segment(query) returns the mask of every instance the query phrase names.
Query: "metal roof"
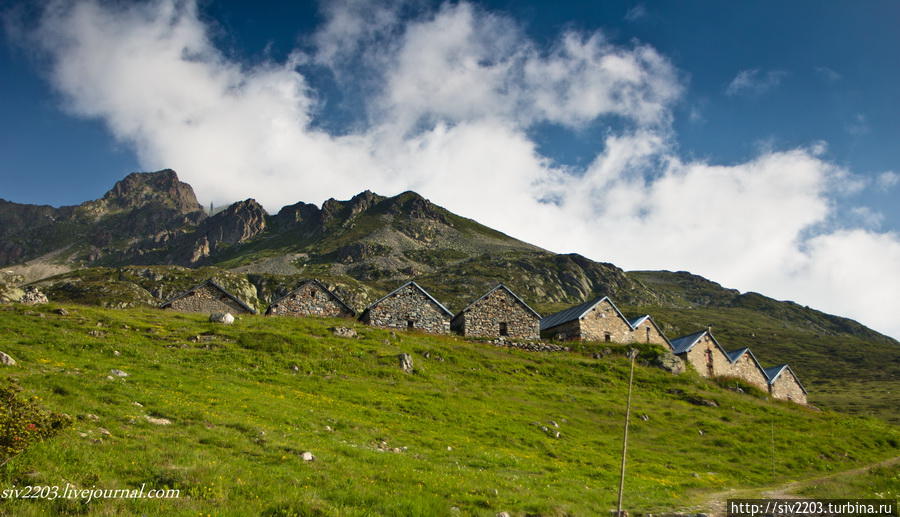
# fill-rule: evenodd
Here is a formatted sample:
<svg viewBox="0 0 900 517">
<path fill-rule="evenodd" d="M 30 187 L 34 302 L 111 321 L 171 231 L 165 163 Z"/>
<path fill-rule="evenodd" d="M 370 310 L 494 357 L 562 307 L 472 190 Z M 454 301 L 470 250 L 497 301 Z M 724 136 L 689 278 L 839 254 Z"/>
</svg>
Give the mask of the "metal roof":
<svg viewBox="0 0 900 517">
<path fill-rule="evenodd" d="M 703 330 L 692 334 L 670 340 L 670 344 L 672 345 L 673 353 L 680 354 L 687 352 L 698 342 L 700 338 L 708 332 L 708 330 Z"/>
<path fill-rule="evenodd" d="M 284 295 L 271 302 L 269 306 L 270 308 L 294 293 L 307 284 L 314 284 L 333 298 L 336 302 L 349 311 L 352 315 L 356 316 L 356 311 L 348 305 L 332 291 L 316 279 L 304 279 L 291 290 Z"/>
<path fill-rule="evenodd" d="M 647 319 L 650 318 L 650 315 L 643 315 L 628 321 L 631 326 L 631 327 L 636 329 L 637 327 Z"/>
<path fill-rule="evenodd" d="M 629 321 L 616 306 L 607 296 L 602 296 L 545 317 L 541 321 L 541 331 L 546 330 L 571 321 L 581 318 L 597 305 L 604 301 L 608 301 L 618 315 L 632 330 L 634 329 Z"/>
<path fill-rule="evenodd" d="M 763 369 L 768 379 L 769 384 L 772 385 L 775 381 L 783 372 L 783 371 L 788 370 L 794 378 L 797 383 L 800 387 L 804 394 L 809 394 L 805 388 L 802 384 L 797 376 L 793 371 L 788 364 L 784 364 L 776 366 Z"/>
<path fill-rule="evenodd" d="M 219 290 L 246 310 L 254 315 L 258 312 L 253 308 L 227 290 L 211 278 L 171 298 L 159 306 L 159 308 L 165 308 L 172 304 L 176 300 L 183 298 L 187 296 L 196 290 L 208 285 L 209 285 Z"/>
<path fill-rule="evenodd" d="M 474 301 L 472 302 L 453 317 L 455 319 L 472 308 L 472 307 L 498 289 L 502 289 L 509 293 L 510 295 L 530 312 L 537 318 L 541 320 L 541 315 L 533 309 L 517 295 L 502 283 L 501 283 L 496 286 Z"/>
<path fill-rule="evenodd" d="M 367 311 L 384 300 L 398 292 L 407 286 L 411 286 L 417 289 L 440 308 L 445 313 L 452 319 L 453 314 L 444 306 L 414 281 L 409 281 L 367 306 L 363 312 Z"/>
</svg>

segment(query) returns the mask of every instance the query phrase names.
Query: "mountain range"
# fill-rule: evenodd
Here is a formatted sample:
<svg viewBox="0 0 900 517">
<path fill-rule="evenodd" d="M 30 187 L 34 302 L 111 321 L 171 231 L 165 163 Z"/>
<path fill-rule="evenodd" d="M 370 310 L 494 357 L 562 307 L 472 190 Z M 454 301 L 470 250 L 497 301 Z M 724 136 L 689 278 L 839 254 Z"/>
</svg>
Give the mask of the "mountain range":
<svg viewBox="0 0 900 517">
<path fill-rule="evenodd" d="M 526 243 L 451 212 L 410 191 L 389 198 L 366 190 L 345 201 L 329 199 L 320 206 L 303 202 L 287 206 L 272 216 L 254 199 L 241 200 L 211 215 L 198 203 L 194 190 L 171 170 L 128 174 L 101 198 L 73 206 L 56 207 L 21 204 L 0 199 L 0 266 L 6 270 L 6 284 L 37 284 L 54 300 L 117 306 L 152 305 L 211 276 L 260 308 L 307 276 L 317 278 L 339 292 L 358 309 L 407 280 L 414 279 L 455 312 L 501 281 L 544 315 L 602 294 L 609 296 L 627 312 L 652 314 L 670 338 L 711 325 L 727 349 L 751 346 L 764 363 L 789 362 L 815 394 L 812 401 L 842 405 L 847 409 L 878 414 L 896 404 L 898 390 L 890 388 L 900 377 L 900 343 L 852 320 L 753 293 L 742 293 L 688 272 L 650 271 L 627 272 L 612 264 L 597 262 L 577 254 L 557 254 Z M 867 401 L 860 395 L 875 389 L 889 394 Z M 861 394 L 845 400 L 848 391 Z"/>
</svg>

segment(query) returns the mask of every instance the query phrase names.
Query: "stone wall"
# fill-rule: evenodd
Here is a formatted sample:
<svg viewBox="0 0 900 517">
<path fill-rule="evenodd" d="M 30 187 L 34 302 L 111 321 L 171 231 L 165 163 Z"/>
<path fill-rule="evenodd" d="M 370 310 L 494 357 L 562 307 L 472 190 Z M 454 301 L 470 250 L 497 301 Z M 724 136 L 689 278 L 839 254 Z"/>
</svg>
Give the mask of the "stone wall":
<svg viewBox="0 0 900 517">
<path fill-rule="evenodd" d="M 704 334 L 694 346 L 694 347 L 685 354 L 680 355 L 686 362 L 692 364 L 693 366 L 701 376 L 710 377 L 729 375 L 730 367 L 730 362 L 727 357 L 708 334 Z"/>
<path fill-rule="evenodd" d="M 801 404 L 807 404 L 807 395 L 804 393 L 797 380 L 789 369 L 785 369 L 769 387 L 769 392 L 771 396 L 777 399 L 788 400 Z"/>
<path fill-rule="evenodd" d="M 633 332 L 631 342 L 638 343 L 647 343 L 660 345 L 668 348 L 668 344 L 665 339 L 651 319 L 647 317 Z"/>
<path fill-rule="evenodd" d="M 267 313 L 271 315 L 294 316 L 345 317 L 353 317 L 352 313 L 319 285 L 313 282 L 309 282 L 302 285 L 287 295 L 271 305 Z"/>
<path fill-rule="evenodd" d="M 494 290 L 489 294 L 476 302 L 452 321 L 452 329 L 467 337 L 498 337 L 502 336 L 519 339 L 540 339 L 540 318 L 524 307 L 506 289 L 500 288 Z"/>
<path fill-rule="evenodd" d="M 739 378 L 748 383 L 764 391 L 768 391 L 768 380 L 764 372 L 752 358 L 749 352 L 745 352 L 738 360 L 731 364 L 726 375 Z"/>
<path fill-rule="evenodd" d="M 234 314 L 249 313 L 246 309 L 232 299 L 223 292 L 209 285 L 204 285 L 194 290 L 183 297 L 177 299 L 165 308 L 181 312 L 196 312 L 201 313 L 228 312 Z"/>
<path fill-rule="evenodd" d="M 624 344 L 631 343 L 634 338 L 630 326 L 619 314 L 608 300 L 603 300 L 581 318 L 581 334 L 583 340 L 606 342 L 609 334 L 609 342 Z"/>
<path fill-rule="evenodd" d="M 412 329 L 437 334 L 450 334 L 450 316 L 440 309 L 433 301 L 412 285 L 407 285 L 383 300 L 368 308 L 361 317 L 362 322 L 379 327 L 401 329 Z"/>
</svg>

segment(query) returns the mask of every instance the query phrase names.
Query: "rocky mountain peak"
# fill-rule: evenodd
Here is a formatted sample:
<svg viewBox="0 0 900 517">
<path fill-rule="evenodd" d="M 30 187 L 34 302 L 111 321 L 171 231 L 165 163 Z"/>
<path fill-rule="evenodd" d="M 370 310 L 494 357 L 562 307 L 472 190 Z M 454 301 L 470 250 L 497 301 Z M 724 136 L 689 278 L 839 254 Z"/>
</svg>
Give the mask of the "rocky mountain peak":
<svg viewBox="0 0 900 517">
<path fill-rule="evenodd" d="M 172 169 L 166 169 L 155 172 L 134 172 L 117 182 L 101 199 L 110 207 L 121 209 L 128 209 L 139 208 L 149 205 L 159 205 L 174 209 L 178 212 L 185 214 L 203 210 L 197 199 L 191 186 L 179 180 L 177 174 Z"/>
</svg>

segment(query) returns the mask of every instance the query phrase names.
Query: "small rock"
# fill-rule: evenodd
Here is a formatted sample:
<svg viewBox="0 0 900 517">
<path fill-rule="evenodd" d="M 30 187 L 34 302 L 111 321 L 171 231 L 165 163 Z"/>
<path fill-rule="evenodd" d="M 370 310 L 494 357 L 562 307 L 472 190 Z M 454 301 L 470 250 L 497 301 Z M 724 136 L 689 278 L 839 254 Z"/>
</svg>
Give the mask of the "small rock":
<svg viewBox="0 0 900 517">
<path fill-rule="evenodd" d="M 229 324 L 233 324 L 235 320 L 234 316 L 229 313 L 212 313 L 209 317 L 209 321 L 213 323 Z"/>
<path fill-rule="evenodd" d="M 703 430 L 701 429 L 702 430 L 698 430 L 698 434 L 701 436 L 703 436 L 705 434 Z"/>
<path fill-rule="evenodd" d="M 349 338 L 355 338 L 359 336 L 355 329 L 346 327 L 332 327 L 330 329 L 335 336 Z"/>
<path fill-rule="evenodd" d="M 95 421 L 99 421 L 100 420 L 99 416 L 98 416 L 94 414 L 88 413 L 89 414 L 85 414 L 83 418 L 87 420 Z"/>
<path fill-rule="evenodd" d="M 88 332 L 89 335 L 93 337 L 102 337 L 106 334 L 105 333 L 99 330 L 92 330 Z"/>
<path fill-rule="evenodd" d="M 315 459 L 314 455 L 311 452 L 307 451 L 301 454 L 301 459 L 304 461 L 314 461 Z"/>
<path fill-rule="evenodd" d="M 131 404 L 137 407 L 145 407 L 139 402 L 135 401 Z"/>
<path fill-rule="evenodd" d="M 297 365 L 292 365 L 291 368 L 291 370 L 295 372 L 299 372 L 300 370 L 299 366 Z"/>
<path fill-rule="evenodd" d="M 334 430 L 328 425 L 327 424 L 324 428 L 326 431 L 331 432 Z"/>
<path fill-rule="evenodd" d="M 120 356 L 121 356 L 121 354 L 118 350 L 114 350 L 113 353 L 113 355 L 117 357 Z"/>
<path fill-rule="evenodd" d="M 111 436 L 111 432 L 106 429 L 107 428 L 100 427 L 99 426 L 98 431 L 99 433 L 106 436 Z"/>
<path fill-rule="evenodd" d="M 79 432 L 78 435 L 83 438 L 86 438 L 88 436 L 87 433 L 81 432 Z"/>
<path fill-rule="evenodd" d="M 511 517 L 511 515 L 507 512 L 503 511 L 505 512 L 500 512 L 496 514 L 496 517 Z"/>
<path fill-rule="evenodd" d="M 451 451 L 453 450 L 452 446 L 447 446 L 447 451 Z"/>
<path fill-rule="evenodd" d="M 129 374 L 121 370 L 117 369 L 111 369 L 110 372 L 111 375 L 119 377 L 125 377 L 129 376 Z"/>
<path fill-rule="evenodd" d="M 692 477 L 696 478 L 700 478 L 700 474 L 695 472 L 696 473 L 692 473 Z"/>
<path fill-rule="evenodd" d="M 106 379 L 111 381 L 116 379 L 113 376 L 109 375 L 106 378 Z"/>
<path fill-rule="evenodd" d="M 558 423 L 554 421 L 550 421 L 549 424 L 554 427 L 559 428 L 559 424 Z"/>
<path fill-rule="evenodd" d="M 59 308 L 55 310 L 54 313 L 58 315 L 65 316 L 69 314 L 67 310 L 63 308 Z"/>
<path fill-rule="evenodd" d="M 164 418 L 156 418 L 148 415 L 144 417 L 149 423 L 157 425 L 169 425 L 173 423 L 168 419 Z"/>
<path fill-rule="evenodd" d="M 406 353 L 401 353 L 398 357 L 400 365 L 404 372 L 411 373 L 413 370 L 413 366 L 412 357 Z"/>
<path fill-rule="evenodd" d="M 395 453 L 399 453 L 402 452 L 400 448 L 395 448 L 397 447 L 391 449 L 391 451 Z"/>
<path fill-rule="evenodd" d="M 650 418 L 649 416 L 645 414 L 642 414 L 638 416 L 642 421 L 646 421 L 645 422 L 650 420 Z"/>
<path fill-rule="evenodd" d="M 561 437 L 561 433 L 558 431 L 556 431 L 554 435 L 555 438 L 559 439 Z"/>
<path fill-rule="evenodd" d="M 2 364 L 8 366 L 12 366 L 16 364 L 16 362 L 12 357 L 7 354 L 3 352 L 0 352 L 0 364 Z"/>
<path fill-rule="evenodd" d="M 429 359 L 430 359 L 431 355 L 430 351 L 426 351 L 422 354 L 424 358 Z"/>
</svg>

